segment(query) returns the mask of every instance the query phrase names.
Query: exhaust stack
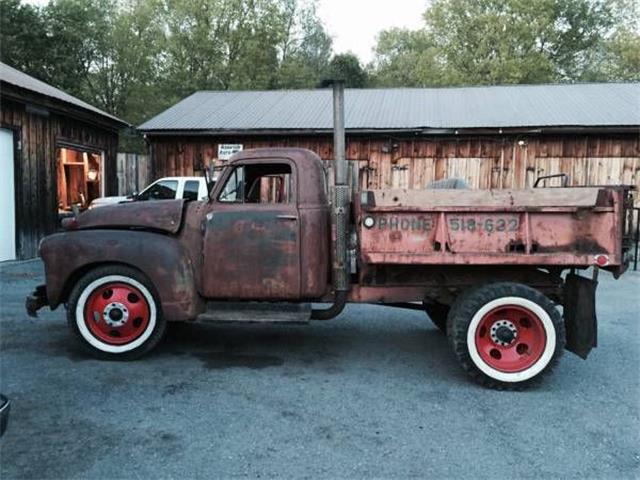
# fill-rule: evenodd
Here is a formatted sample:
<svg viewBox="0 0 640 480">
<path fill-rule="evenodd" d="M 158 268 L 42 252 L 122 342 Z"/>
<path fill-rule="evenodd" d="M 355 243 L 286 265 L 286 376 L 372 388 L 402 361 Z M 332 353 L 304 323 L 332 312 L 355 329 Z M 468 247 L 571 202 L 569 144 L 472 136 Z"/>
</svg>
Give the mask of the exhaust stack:
<svg viewBox="0 0 640 480">
<path fill-rule="evenodd" d="M 341 81 L 333 81 L 333 134 L 335 165 L 335 185 L 347 185 L 347 173 L 345 151 L 345 136 L 344 103 L 344 83 Z"/>
<path fill-rule="evenodd" d="M 332 203 L 333 210 L 332 215 L 333 231 L 335 236 L 333 262 L 333 285 L 336 292 L 342 291 L 347 292 L 349 287 L 348 239 L 349 233 L 348 228 L 350 195 L 347 174 L 347 164 L 345 154 L 344 82 L 337 80 L 333 82 L 334 152 L 335 164 L 334 162 L 335 182 Z"/>
<path fill-rule="evenodd" d="M 350 279 L 350 274 L 348 258 L 349 220 L 350 188 L 348 183 L 347 166 L 345 152 L 344 81 L 334 79 L 331 83 L 333 88 L 333 114 L 334 166 L 334 184 L 331 190 L 331 199 L 332 209 L 331 213 L 332 239 L 332 284 L 335 296 L 333 304 L 328 309 L 320 310 L 312 310 L 311 319 L 326 320 L 336 317 L 343 309 L 347 301 Z"/>
</svg>

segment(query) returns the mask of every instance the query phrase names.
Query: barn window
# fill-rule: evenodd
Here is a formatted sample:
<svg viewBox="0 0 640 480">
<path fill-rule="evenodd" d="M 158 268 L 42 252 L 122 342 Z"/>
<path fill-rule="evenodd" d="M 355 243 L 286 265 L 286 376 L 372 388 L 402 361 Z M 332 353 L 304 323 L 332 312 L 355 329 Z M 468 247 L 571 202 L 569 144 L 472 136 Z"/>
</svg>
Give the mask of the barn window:
<svg viewBox="0 0 640 480">
<path fill-rule="evenodd" d="M 72 207 L 76 206 L 81 210 L 86 209 L 93 199 L 104 196 L 104 171 L 103 154 L 93 151 L 86 151 L 79 148 L 65 147 L 57 148 L 57 179 L 58 209 L 59 213 L 65 213 L 71 211 Z"/>
</svg>

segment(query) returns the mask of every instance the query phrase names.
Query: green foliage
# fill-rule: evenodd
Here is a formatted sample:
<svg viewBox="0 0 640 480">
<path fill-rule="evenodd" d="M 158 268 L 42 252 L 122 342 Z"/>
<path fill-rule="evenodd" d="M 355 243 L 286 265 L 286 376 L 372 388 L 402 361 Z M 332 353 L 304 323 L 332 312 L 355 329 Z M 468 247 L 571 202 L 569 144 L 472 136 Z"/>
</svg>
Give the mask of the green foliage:
<svg viewBox="0 0 640 480">
<path fill-rule="evenodd" d="M 23 71 L 27 71 L 40 78 L 45 77 L 43 61 L 46 43 L 45 24 L 39 9 L 27 4 L 21 4 L 19 0 L 0 0 L 0 59 Z"/>
<path fill-rule="evenodd" d="M 285 12 L 285 35 L 279 47 L 281 59 L 280 67 L 272 85 L 273 88 L 312 88 L 316 86 L 327 67 L 332 53 L 332 40 L 317 17 L 315 2 L 302 4 L 294 0 L 287 0 Z"/>
<path fill-rule="evenodd" d="M 401 83 L 414 86 L 442 85 L 529 83 L 627 79 L 637 76 L 637 68 L 633 70 L 633 45 L 638 39 L 637 30 L 623 32 L 624 26 L 634 15 L 630 13 L 634 2 L 623 0 L 434 0 L 424 15 L 425 27 L 417 31 L 395 29 L 383 32 L 378 37 L 375 66 L 377 84 L 384 85 Z"/>
<path fill-rule="evenodd" d="M 390 87 L 396 86 L 418 87 L 446 85 L 447 79 L 443 67 L 438 58 L 438 51 L 430 36 L 423 30 L 412 31 L 404 29 L 395 28 L 383 31 L 378 35 L 375 51 L 376 65 L 370 66 L 376 85 Z"/>
<path fill-rule="evenodd" d="M 627 81 L 640 81 L 640 36 L 636 33 L 626 30 L 622 30 L 617 32 L 606 44 L 606 59 L 600 73 L 602 74 L 597 80 L 602 80 L 613 79 Z"/>
<path fill-rule="evenodd" d="M 277 45 L 282 39 L 282 17 L 277 4 L 264 0 L 224 0 L 216 1 L 200 0 L 186 1 L 167 0 L 165 8 L 169 39 L 167 46 L 167 78 L 173 84 L 169 87 L 181 96 L 198 89 L 267 88 L 269 81 L 278 64 Z"/>
<path fill-rule="evenodd" d="M 115 0 L 57 0 L 44 7 L 42 11 L 43 20 L 46 27 L 46 42 L 48 46 L 45 52 L 44 65 L 46 80 L 74 95 L 84 96 L 87 79 L 91 71 L 99 68 L 105 51 L 109 48 L 111 30 L 116 12 Z M 100 102 L 96 102 L 104 107 Z"/>
<path fill-rule="evenodd" d="M 0 0 L 0 53 L 3 61 L 133 123 L 139 123 L 198 89 L 261 89 L 315 87 L 327 70 L 332 51 L 332 41 L 317 16 L 315 0 L 52 0 L 42 8 L 21 4 L 19 0 Z"/>
<path fill-rule="evenodd" d="M 337 79 L 345 81 L 345 87 L 358 88 L 362 88 L 367 86 L 368 80 L 367 72 L 363 69 L 357 56 L 351 52 L 344 54 L 338 54 L 333 57 L 330 62 L 327 69 L 326 77 L 330 79 Z"/>
<path fill-rule="evenodd" d="M 116 16 L 111 17 L 109 25 L 105 32 L 105 38 L 93 56 L 91 66 L 83 84 L 83 96 L 90 99 L 97 105 L 110 112 L 122 117 L 135 124 L 154 114 L 162 103 L 156 90 L 161 81 L 162 55 L 166 44 L 160 13 L 160 2 L 153 0 L 134 0 L 123 6 Z"/>
</svg>

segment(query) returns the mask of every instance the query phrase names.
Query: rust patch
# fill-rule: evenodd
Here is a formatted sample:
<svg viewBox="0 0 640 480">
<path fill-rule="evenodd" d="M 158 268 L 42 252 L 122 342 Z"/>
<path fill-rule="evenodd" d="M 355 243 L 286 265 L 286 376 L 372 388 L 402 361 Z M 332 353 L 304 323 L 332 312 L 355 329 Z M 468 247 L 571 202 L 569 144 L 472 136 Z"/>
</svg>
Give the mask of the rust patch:
<svg viewBox="0 0 640 480">
<path fill-rule="evenodd" d="M 542 253 L 550 253 L 571 252 L 575 252 L 581 254 L 600 253 L 607 252 L 607 249 L 594 240 L 589 238 L 579 238 L 573 243 L 561 245 L 543 246 L 538 246 L 537 252 Z"/>
</svg>

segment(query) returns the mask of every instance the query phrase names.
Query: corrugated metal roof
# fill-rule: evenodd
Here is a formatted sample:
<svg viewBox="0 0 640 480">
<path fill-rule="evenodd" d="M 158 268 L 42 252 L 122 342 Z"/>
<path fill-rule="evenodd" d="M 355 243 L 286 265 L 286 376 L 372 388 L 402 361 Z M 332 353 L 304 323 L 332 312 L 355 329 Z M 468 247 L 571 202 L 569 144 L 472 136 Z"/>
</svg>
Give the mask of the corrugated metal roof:
<svg viewBox="0 0 640 480">
<path fill-rule="evenodd" d="M 349 89 L 345 93 L 346 129 L 353 130 L 441 128 L 445 129 L 464 128 L 574 126 L 640 126 L 640 83 L 594 83 L 590 84 L 536 85 L 444 88 Z M 139 126 L 144 131 L 180 130 L 232 131 L 289 130 L 327 130 L 332 128 L 332 99 L 330 90 L 241 91 L 199 91 Z"/>
<path fill-rule="evenodd" d="M 49 97 L 98 114 L 123 125 L 128 127 L 128 123 L 81 100 L 65 92 L 20 71 L 4 63 L 0 62 L 0 81 Z"/>
</svg>

